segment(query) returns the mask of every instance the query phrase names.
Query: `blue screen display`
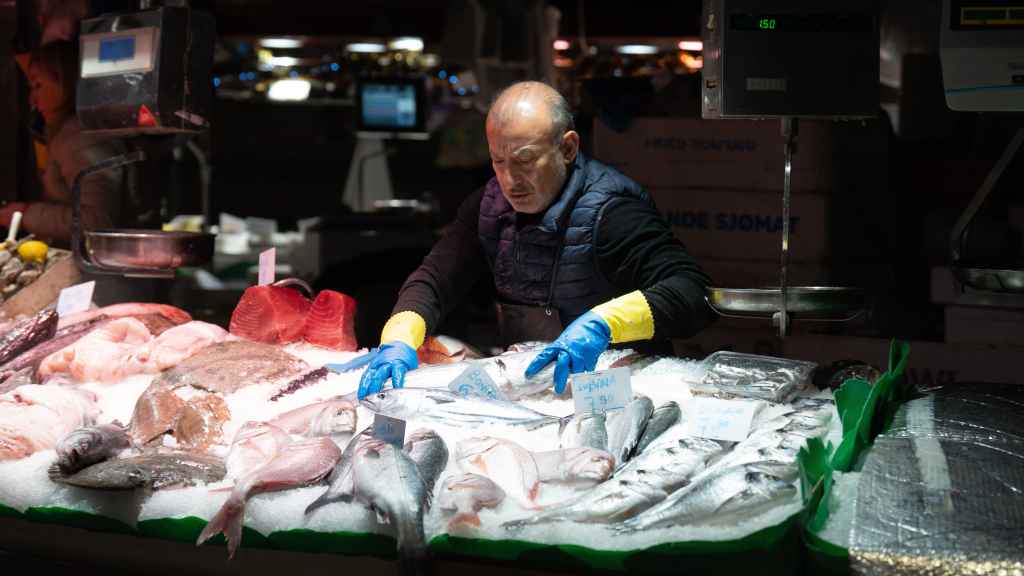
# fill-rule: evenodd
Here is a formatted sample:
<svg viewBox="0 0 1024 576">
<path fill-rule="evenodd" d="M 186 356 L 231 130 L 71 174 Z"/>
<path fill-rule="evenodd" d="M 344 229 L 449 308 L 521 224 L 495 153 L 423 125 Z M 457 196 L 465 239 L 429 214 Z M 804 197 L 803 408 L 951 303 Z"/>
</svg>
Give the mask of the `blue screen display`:
<svg viewBox="0 0 1024 576">
<path fill-rule="evenodd" d="M 406 85 L 386 84 L 363 84 L 361 94 L 362 104 L 361 115 L 364 126 L 376 128 L 392 128 L 396 129 L 415 128 L 417 119 L 417 103 L 415 86 Z"/>
<path fill-rule="evenodd" d="M 99 62 L 115 62 L 121 60 L 126 60 L 134 58 L 135 52 L 135 40 L 134 36 L 129 36 L 125 37 L 120 37 L 104 39 L 100 40 L 99 49 Z"/>
</svg>

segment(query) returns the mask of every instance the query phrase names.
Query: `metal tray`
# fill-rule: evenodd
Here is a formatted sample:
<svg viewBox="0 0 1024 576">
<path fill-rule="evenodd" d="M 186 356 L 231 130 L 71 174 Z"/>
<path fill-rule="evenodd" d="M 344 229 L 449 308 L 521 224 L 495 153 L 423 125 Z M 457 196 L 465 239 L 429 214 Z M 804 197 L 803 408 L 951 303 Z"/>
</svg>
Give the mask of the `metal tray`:
<svg viewBox="0 0 1024 576">
<path fill-rule="evenodd" d="M 845 321 L 855 318 L 864 310 L 864 295 L 862 289 L 846 287 L 791 286 L 787 288 L 787 312 L 793 319 Z M 727 317 L 758 318 L 772 318 L 781 308 L 781 291 L 777 286 L 764 288 L 710 288 L 706 297 L 709 304 L 718 314 Z"/>
<path fill-rule="evenodd" d="M 1024 294 L 1024 270 L 1000 269 L 993 269 L 970 267 L 954 266 L 952 270 L 955 277 L 960 283 L 979 290 L 1008 293 Z"/>
<path fill-rule="evenodd" d="M 212 260 L 214 249 L 214 235 L 206 233 L 150 230 L 119 229 L 117 230 L 89 230 L 84 232 L 86 249 L 90 259 L 97 266 L 114 269 L 136 269 L 148 271 L 172 271 L 177 267 L 202 265 Z"/>
</svg>

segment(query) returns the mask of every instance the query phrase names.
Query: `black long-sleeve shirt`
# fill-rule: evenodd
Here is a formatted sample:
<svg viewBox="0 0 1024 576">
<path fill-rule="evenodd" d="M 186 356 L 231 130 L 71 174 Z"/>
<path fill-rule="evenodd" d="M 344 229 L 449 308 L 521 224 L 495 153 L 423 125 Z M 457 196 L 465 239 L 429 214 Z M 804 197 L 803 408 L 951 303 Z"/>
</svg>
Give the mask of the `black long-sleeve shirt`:
<svg viewBox="0 0 1024 576">
<path fill-rule="evenodd" d="M 704 298 L 710 279 L 674 236 L 666 222 L 652 205 L 633 198 L 614 198 L 606 205 L 596 225 L 595 244 L 599 270 L 623 294 L 640 289 L 650 306 L 655 324 L 654 339 L 685 338 L 694 335 L 712 321 L 713 315 Z M 480 189 L 466 199 L 460 207 L 456 217 L 418 269 L 413 272 L 402 287 L 393 313 L 409 310 L 416 312 L 426 320 L 428 333 L 432 332 L 441 321 L 465 296 L 482 275 L 490 272 L 478 234 L 479 207 L 484 190 Z"/>
</svg>

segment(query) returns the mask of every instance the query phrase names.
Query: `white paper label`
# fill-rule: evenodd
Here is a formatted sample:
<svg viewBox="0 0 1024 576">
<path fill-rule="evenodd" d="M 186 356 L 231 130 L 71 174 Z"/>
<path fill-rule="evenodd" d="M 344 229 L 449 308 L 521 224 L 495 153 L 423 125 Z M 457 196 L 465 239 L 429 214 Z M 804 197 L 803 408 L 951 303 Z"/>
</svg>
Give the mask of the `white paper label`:
<svg viewBox="0 0 1024 576">
<path fill-rule="evenodd" d="M 738 442 L 746 439 L 750 431 L 753 420 L 762 403 L 756 402 L 707 398 L 693 398 L 689 405 L 689 419 L 690 431 L 693 436 L 710 439 Z"/>
<path fill-rule="evenodd" d="M 393 418 L 380 414 L 375 414 L 372 431 L 372 435 L 377 438 L 400 448 L 404 445 L 404 441 L 406 422 L 403 420 Z"/>
<path fill-rule="evenodd" d="M 469 367 L 452 381 L 448 386 L 451 391 L 459 395 L 469 397 L 479 397 L 494 400 L 506 400 L 505 396 L 501 393 L 496 384 L 481 366 L 474 364 Z"/>
<path fill-rule="evenodd" d="M 271 284 L 275 281 L 276 265 L 276 248 L 270 248 L 260 253 L 259 257 L 258 280 L 258 285 L 262 286 Z"/>
<path fill-rule="evenodd" d="M 68 315 L 88 310 L 91 304 L 93 294 L 95 286 L 95 281 L 90 281 L 68 287 L 62 290 L 59 295 L 56 309 L 58 316 L 62 317 Z"/>
<path fill-rule="evenodd" d="M 576 413 L 599 412 L 623 408 L 632 400 L 632 395 L 630 377 L 630 371 L 628 367 L 622 367 L 596 372 L 575 374 L 571 376 L 573 396 Z"/>
</svg>

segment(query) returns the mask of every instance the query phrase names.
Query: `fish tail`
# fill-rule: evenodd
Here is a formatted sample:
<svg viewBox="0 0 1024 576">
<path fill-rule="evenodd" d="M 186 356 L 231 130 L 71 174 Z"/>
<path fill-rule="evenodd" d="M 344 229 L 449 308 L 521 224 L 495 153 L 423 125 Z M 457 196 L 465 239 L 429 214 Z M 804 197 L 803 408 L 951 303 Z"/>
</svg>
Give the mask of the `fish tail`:
<svg viewBox="0 0 1024 576">
<path fill-rule="evenodd" d="M 461 526 L 470 525 L 476 527 L 480 527 L 481 523 L 478 514 L 474 512 L 461 512 L 454 515 L 448 522 L 448 529 L 453 530 Z"/>
<path fill-rule="evenodd" d="M 242 532 L 242 523 L 244 518 L 245 504 L 245 499 L 232 494 L 217 513 L 208 523 L 199 536 L 196 542 L 197 546 L 216 535 L 223 533 L 227 541 L 229 559 L 233 558 L 235 552 L 240 544 Z"/>
</svg>

